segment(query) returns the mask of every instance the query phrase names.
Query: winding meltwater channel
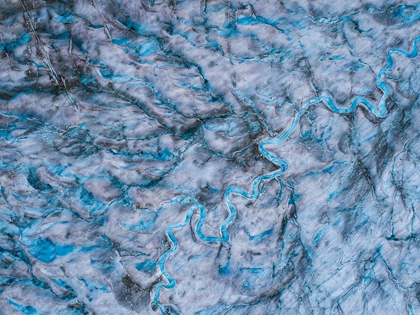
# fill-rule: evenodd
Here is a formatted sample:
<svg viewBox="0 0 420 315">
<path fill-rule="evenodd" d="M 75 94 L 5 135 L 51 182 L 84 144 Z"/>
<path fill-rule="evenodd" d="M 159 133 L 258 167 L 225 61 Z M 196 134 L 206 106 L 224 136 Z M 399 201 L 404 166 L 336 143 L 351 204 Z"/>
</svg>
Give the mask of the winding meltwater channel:
<svg viewBox="0 0 420 315">
<path fill-rule="evenodd" d="M 278 145 L 289 137 L 296 128 L 303 114 L 312 106 L 317 106 L 322 104 L 335 113 L 340 114 L 348 114 L 353 112 L 359 106 L 363 107 L 379 118 L 383 118 L 387 115 L 386 108 L 386 103 L 389 93 L 389 87 L 382 79 L 385 73 L 392 68 L 394 62 L 391 55 L 400 55 L 411 59 L 418 56 L 418 52 L 417 45 L 420 41 L 420 35 L 413 42 L 411 52 L 393 48 L 387 53 L 387 65 L 381 69 L 376 78 L 377 86 L 382 90 L 383 94 L 377 106 L 362 96 L 355 97 L 349 108 L 341 108 L 337 107 L 329 96 L 320 96 L 307 100 L 297 114 L 292 124 L 281 136 L 264 140 L 259 145 L 259 150 L 264 157 L 271 162 L 279 166 L 279 170 L 254 178 L 252 185 L 252 189 L 250 193 L 235 186 L 229 186 L 224 193 L 224 200 L 228 208 L 229 214 L 221 226 L 220 231 L 220 237 L 205 236 L 201 230 L 206 220 L 206 210 L 204 206 L 200 204 L 195 200 L 188 199 L 188 203 L 194 203 L 189 209 L 183 222 L 171 225 L 166 230 L 167 236 L 172 244 L 170 249 L 161 256 L 158 263 L 161 272 L 166 279 L 166 282 L 162 282 L 157 284 L 155 293 L 152 304 L 154 310 L 160 310 L 163 315 L 175 312 L 159 302 L 160 293 L 162 288 L 169 289 L 175 287 L 176 283 L 175 279 L 165 269 L 165 264 L 168 257 L 178 249 L 178 242 L 172 231 L 178 229 L 185 227 L 190 221 L 193 214 L 197 211 L 199 215 L 199 219 L 195 231 L 198 237 L 205 242 L 225 242 L 229 241 L 229 233 L 227 229 L 230 224 L 234 219 L 236 214 L 236 210 L 231 200 L 231 195 L 239 195 L 249 199 L 256 199 L 259 195 L 259 185 L 262 180 L 270 180 L 279 176 L 287 170 L 288 166 L 287 162 L 275 156 L 268 151 L 264 146 L 271 145 Z"/>
</svg>

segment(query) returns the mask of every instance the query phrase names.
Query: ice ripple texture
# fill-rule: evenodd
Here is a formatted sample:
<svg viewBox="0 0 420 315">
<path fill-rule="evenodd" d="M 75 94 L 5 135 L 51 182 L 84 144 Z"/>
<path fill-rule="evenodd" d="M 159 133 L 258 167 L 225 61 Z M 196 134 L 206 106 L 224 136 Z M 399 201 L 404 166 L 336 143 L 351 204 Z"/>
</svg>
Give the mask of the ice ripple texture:
<svg viewBox="0 0 420 315">
<path fill-rule="evenodd" d="M 204 315 L 315 314 L 420 314 L 420 228 L 419 205 L 420 165 L 419 104 L 420 82 L 420 5 L 415 1 L 316 1 L 78 0 L 74 1 L 0 0 L 0 314 L 95 314 L 99 315 L 162 314 Z"/>
</svg>

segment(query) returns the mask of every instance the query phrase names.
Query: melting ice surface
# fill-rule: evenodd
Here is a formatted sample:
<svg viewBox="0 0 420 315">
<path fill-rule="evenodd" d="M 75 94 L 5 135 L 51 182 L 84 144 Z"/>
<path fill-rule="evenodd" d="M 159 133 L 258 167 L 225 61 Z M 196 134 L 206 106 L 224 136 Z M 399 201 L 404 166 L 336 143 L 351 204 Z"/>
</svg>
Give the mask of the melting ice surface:
<svg viewBox="0 0 420 315">
<path fill-rule="evenodd" d="M 332 3 L 307 1 L 62 1 L 6 1 L 0 6 L 0 121 L 1 311 L 8 314 L 420 314 L 419 207 L 419 114 L 420 73 L 418 53 L 420 8 L 415 2 L 373 1 Z"/>
</svg>

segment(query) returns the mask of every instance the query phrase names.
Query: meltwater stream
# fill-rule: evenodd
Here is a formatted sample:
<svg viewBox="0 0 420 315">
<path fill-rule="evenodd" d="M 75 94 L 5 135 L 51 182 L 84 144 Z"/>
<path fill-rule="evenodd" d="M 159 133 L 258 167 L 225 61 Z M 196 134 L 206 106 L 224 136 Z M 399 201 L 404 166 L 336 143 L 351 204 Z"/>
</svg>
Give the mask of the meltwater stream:
<svg viewBox="0 0 420 315">
<path fill-rule="evenodd" d="M 169 289 L 173 288 L 176 284 L 175 280 L 165 269 L 165 263 L 168 257 L 178 249 L 178 243 L 172 231 L 178 229 L 185 227 L 190 221 L 194 213 L 198 210 L 199 216 L 199 220 L 196 227 L 195 232 L 202 241 L 209 242 L 225 242 L 229 241 L 229 233 L 227 229 L 230 224 L 234 219 L 236 214 L 235 208 L 231 200 L 231 195 L 235 194 L 250 199 L 256 199 L 259 195 L 259 185 L 262 180 L 270 180 L 279 176 L 287 170 L 288 166 L 287 162 L 271 154 L 265 147 L 267 145 L 277 145 L 286 140 L 289 135 L 295 130 L 302 116 L 311 106 L 323 104 L 333 112 L 339 114 L 347 114 L 351 113 L 359 106 L 364 107 L 377 117 L 383 119 L 386 115 L 386 103 L 389 93 L 389 87 L 382 79 L 385 73 L 392 68 L 394 62 L 391 55 L 400 55 L 411 59 L 417 57 L 418 53 L 417 45 L 420 40 L 420 35 L 413 41 L 411 53 L 400 49 L 391 49 L 387 55 L 387 65 L 381 69 L 376 78 L 376 83 L 383 93 L 383 94 L 377 106 L 365 98 L 360 96 L 356 97 L 348 108 L 341 108 L 337 107 L 329 96 L 320 96 L 308 100 L 299 111 L 290 127 L 279 137 L 269 138 L 263 141 L 259 145 L 259 150 L 263 156 L 271 162 L 279 166 L 278 170 L 258 177 L 253 180 L 251 193 L 247 192 L 236 186 L 229 186 L 224 193 L 224 199 L 229 211 L 229 215 L 222 224 L 220 230 L 221 237 L 215 237 L 205 236 L 201 231 L 206 219 L 206 210 L 204 206 L 195 201 L 189 209 L 183 222 L 169 226 L 166 230 L 168 238 L 172 244 L 171 248 L 159 258 L 158 265 L 167 282 L 157 284 L 153 302 L 153 309 L 159 308 L 162 314 L 176 313 L 173 309 L 162 305 L 159 301 L 160 292 L 162 288 Z M 187 202 L 191 203 L 191 199 L 178 201 L 181 202 Z"/>
</svg>

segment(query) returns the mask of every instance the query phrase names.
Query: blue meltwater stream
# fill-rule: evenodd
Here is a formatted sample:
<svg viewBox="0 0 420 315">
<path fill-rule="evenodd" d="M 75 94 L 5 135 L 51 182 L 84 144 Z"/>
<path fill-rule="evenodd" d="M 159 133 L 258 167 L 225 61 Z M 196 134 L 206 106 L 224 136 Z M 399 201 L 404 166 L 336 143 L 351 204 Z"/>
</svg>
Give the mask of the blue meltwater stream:
<svg viewBox="0 0 420 315">
<path fill-rule="evenodd" d="M 415 58 L 418 54 L 417 44 L 420 40 L 420 36 L 413 41 L 411 53 L 398 49 L 391 49 L 387 55 L 387 64 L 378 74 L 376 78 L 377 85 L 383 93 L 381 98 L 377 107 L 364 97 L 358 96 L 353 100 L 350 107 L 346 108 L 338 108 L 329 96 L 320 96 L 308 100 L 299 111 L 290 127 L 279 137 L 266 139 L 259 144 L 259 149 L 263 156 L 270 161 L 280 167 L 278 170 L 255 178 L 252 184 L 251 194 L 235 186 L 230 186 L 225 190 L 224 199 L 229 211 L 229 215 L 224 221 L 220 229 L 221 237 L 213 237 L 205 236 L 201 231 L 206 219 L 206 210 L 204 206 L 196 202 L 190 207 L 183 222 L 169 226 L 166 230 L 168 238 L 172 244 L 171 248 L 159 258 L 158 265 L 167 282 L 158 284 L 153 299 L 154 307 L 158 307 L 163 314 L 168 314 L 167 308 L 159 302 L 160 292 L 162 288 L 168 289 L 173 288 L 176 284 L 175 280 L 169 273 L 165 271 L 165 262 L 170 255 L 178 249 L 178 243 L 173 233 L 173 230 L 185 227 L 190 221 L 193 214 L 198 211 L 199 215 L 199 219 L 196 229 L 196 233 L 199 238 L 206 242 L 227 242 L 229 239 L 228 227 L 235 217 L 236 211 L 231 201 L 231 195 L 235 194 L 250 199 L 256 199 L 259 195 L 259 185 L 261 181 L 275 178 L 279 176 L 287 170 L 288 166 L 287 162 L 269 153 L 265 147 L 267 145 L 277 145 L 284 141 L 296 128 L 302 116 L 310 106 L 322 104 L 337 114 L 345 114 L 352 113 L 358 106 L 362 106 L 374 114 L 377 118 L 382 118 L 386 116 L 386 107 L 385 103 L 389 93 L 389 89 L 386 83 L 382 81 L 383 74 L 392 68 L 394 62 L 391 55 L 401 55 L 408 58 Z"/>
</svg>

